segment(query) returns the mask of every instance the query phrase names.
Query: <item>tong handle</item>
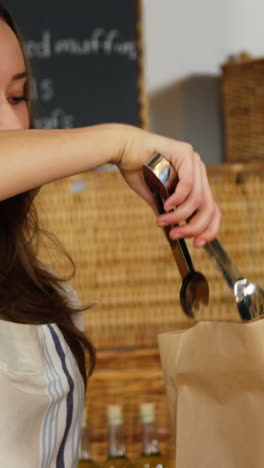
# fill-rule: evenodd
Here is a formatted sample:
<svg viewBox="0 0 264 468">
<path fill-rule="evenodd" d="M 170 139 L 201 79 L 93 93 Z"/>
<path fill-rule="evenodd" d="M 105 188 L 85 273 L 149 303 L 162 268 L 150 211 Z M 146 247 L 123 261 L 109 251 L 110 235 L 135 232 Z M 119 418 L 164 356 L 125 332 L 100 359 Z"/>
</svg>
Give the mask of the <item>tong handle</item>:
<svg viewBox="0 0 264 468">
<path fill-rule="evenodd" d="M 217 238 L 212 241 L 204 246 L 204 248 L 211 259 L 216 266 L 221 272 L 224 278 L 232 290 L 235 284 L 241 277 L 238 270 L 232 263 L 228 256 L 223 247 Z"/>
<path fill-rule="evenodd" d="M 170 238 L 169 233 L 173 226 L 167 226 L 163 228 L 163 229 L 172 251 L 175 260 L 182 278 L 183 280 L 187 275 L 188 273 L 194 271 L 194 267 L 187 247 L 184 239 L 174 240 Z M 157 192 L 153 192 L 156 204 L 159 214 L 163 214 L 166 213 L 163 206 L 166 199 L 162 199 Z"/>
</svg>

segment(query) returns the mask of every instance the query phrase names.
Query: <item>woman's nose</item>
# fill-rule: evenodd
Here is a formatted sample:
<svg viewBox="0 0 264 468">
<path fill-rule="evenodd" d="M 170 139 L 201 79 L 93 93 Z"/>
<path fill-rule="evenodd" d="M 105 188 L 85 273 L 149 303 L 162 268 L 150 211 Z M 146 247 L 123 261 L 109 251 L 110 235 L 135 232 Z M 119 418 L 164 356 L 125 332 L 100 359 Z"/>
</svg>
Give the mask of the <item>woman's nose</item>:
<svg viewBox="0 0 264 468">
<path fill-rule="evenodd" d="M 12 106 L 8 103 L 3 103 L 1 104 L 0 105 L 0 130 L 20 130 L 24 129 L 24 124 L 21 117 L 16 111 L 14 106 Z"/>
</svg>

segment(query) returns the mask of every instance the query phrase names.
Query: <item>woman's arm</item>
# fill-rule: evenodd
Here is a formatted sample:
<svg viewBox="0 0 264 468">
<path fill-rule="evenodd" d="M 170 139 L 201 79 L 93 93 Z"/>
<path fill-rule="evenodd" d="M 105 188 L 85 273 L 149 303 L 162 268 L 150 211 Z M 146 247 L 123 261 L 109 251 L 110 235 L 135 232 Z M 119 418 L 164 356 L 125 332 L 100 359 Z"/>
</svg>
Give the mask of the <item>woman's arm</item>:
<svg viewBox="0 0 264 468">
<path fill-rule="evenodd" d="M 119 125 L 106 124 L 76 129 L 50 130 L 34 130 L 0 131 L 0 200 L 13 196 L 17 194 L 42 185 L 71 175 L 80 173 L 96 167 L 118 159 L 120 132 Z"/>
<path fill-rule="evenodd" d="M 157 222 L 161 226 L 181 223 L 191 217 L 190 223 L 173 228 L 170 233 L 172 238 L 186 237 L 194 237 L 194 245 L 199 246 L 212 240 L 218 233 L 220 222 L 220 212 L 212 196 L 208 181 L 205 167 L 198 155 L 189 144 L 153 134 L 133 126 L 118 124 L 103 124 L 94 126 L 77 129 L 0 131 L 0 201 L 43 184 L 75 174 L 81 173 L 107 163 L 117 164 L 127 183 L 156 210 L 153 198 L 144 181 L 142 170 L 143 164 L 153 158 L 155 154 L 160 153 L 173 165 L 179 175 L 179 182 L 175 191 L 166 202 L 165 207 L 169 213 L 158 217 Z"/>
</svg>

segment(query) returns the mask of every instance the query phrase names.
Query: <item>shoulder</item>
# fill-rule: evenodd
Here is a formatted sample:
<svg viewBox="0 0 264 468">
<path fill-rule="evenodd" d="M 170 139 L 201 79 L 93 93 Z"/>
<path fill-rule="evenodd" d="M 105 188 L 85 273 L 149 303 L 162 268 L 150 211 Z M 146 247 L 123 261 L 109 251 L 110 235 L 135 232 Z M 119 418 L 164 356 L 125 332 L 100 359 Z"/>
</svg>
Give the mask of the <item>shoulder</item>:
<svg viewBox="0 0 264 468">
<path fill-rule="evenodd" d="M 61 287 L 62 288 L 58 291 L 63 294 L 70 306 L 74 307 L 72 308 L 77 308 L 81 307 L 81 302 L 78 294 L 71 284 L 66 281 L 64 281 L 60 283 Z M 75 325 L 79 330 L 84 331 L 85 327 L 84 326 L 84 321 L 83 312 L 80 312 L 73 315 L 72 318 Z M 39 261 L 40 267 L 48 271 L 55 277 L 62 279 L 60 275 L 49 267 L 49 266 Z"/>
<path fill-rule="evenodd" d="M 65 282 L 61 283 L 61 285 L 65 293 L 65 296 L 67 300 L 68 300 L 70 305 L 76 308 L 81 306 L 81 302 L 79 296 L 76 291 L 73 287 L 69 282 L 65 281 Z M 84 321 L 83 312 L 78 312 L 72 316 L 73 321 L 77 328 L 78 328 L 82 331 L 84 331 Z"/>
</svg>

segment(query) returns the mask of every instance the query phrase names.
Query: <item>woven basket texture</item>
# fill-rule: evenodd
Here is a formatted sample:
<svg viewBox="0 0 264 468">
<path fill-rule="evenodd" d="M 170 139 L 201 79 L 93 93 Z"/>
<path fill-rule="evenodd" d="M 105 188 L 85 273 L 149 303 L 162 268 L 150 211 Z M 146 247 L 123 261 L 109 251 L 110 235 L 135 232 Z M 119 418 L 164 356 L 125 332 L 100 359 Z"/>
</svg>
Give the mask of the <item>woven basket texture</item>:
<svg viewBox="0 0 264 468">
<path fill-rule="evenodd" d="M 106 405 L 110 403 L 122 403 L 125 411 L 128 453 L 134 458 L 140 452 L 140 435 L 138 421 L 138 405 L 145 401 L 154 401 L 157 406 L 157 426 L 162 449 L 167 452 L 174 446 L 170 441 L 168 414 L 157 345 L 157 333 L 190 327 L 194 322 L 184 315 L 179 304 L 180 276 L 166 239 L 161 229 L 156 226 L 154 213 L 125 183 L 119 172 L 93 172 L 64 179 L 43 187 L 36 202 L 42 225 L 58 237 L 70 253 L 76 263 L 77 273 L 72 282 L 83 303 L 95 303 L 95 306 L 85 312 L 86 331 L 95 344 L 98 351 L 98 365 L 88 387 L 88 404 L 95 458 L 100 462 L 106 457 L 107 435 L 105 420 Z M 248 164 L 228 164 L 207 168 L 212 189 L 223 214 L 222 227 L 219 237 L 232 260 L 238 267 L 243 276 L 262 285 L 264 284 L 264 216 L 262 207 L 264 196 L 264 163 Z M 204 273 L 208 279 L 210 291 L 210 305 L 199 312 L 197 319 L 238 321 L 239 319 L 232 294 L 218 271 L 203 249 L 194 249 L 191 240 L 187 242 L 196 269 Z M 69 273 L 69 266 L 62 256 L 46 246 L 39 251 L 40 258 L 61 274 Z"/>
<path fill-rule="evenodd" d="M 263 150 L 264 144 L 264 58 L 256 60 L 250 60 L 240 63 L 227 64 L 223 66 L 222 85 L 223 83 L 223 99 L 225 132 L 226 160 L 230 162 L 244 162 L 264 159 L 264 154 Z"/>
</svg>

